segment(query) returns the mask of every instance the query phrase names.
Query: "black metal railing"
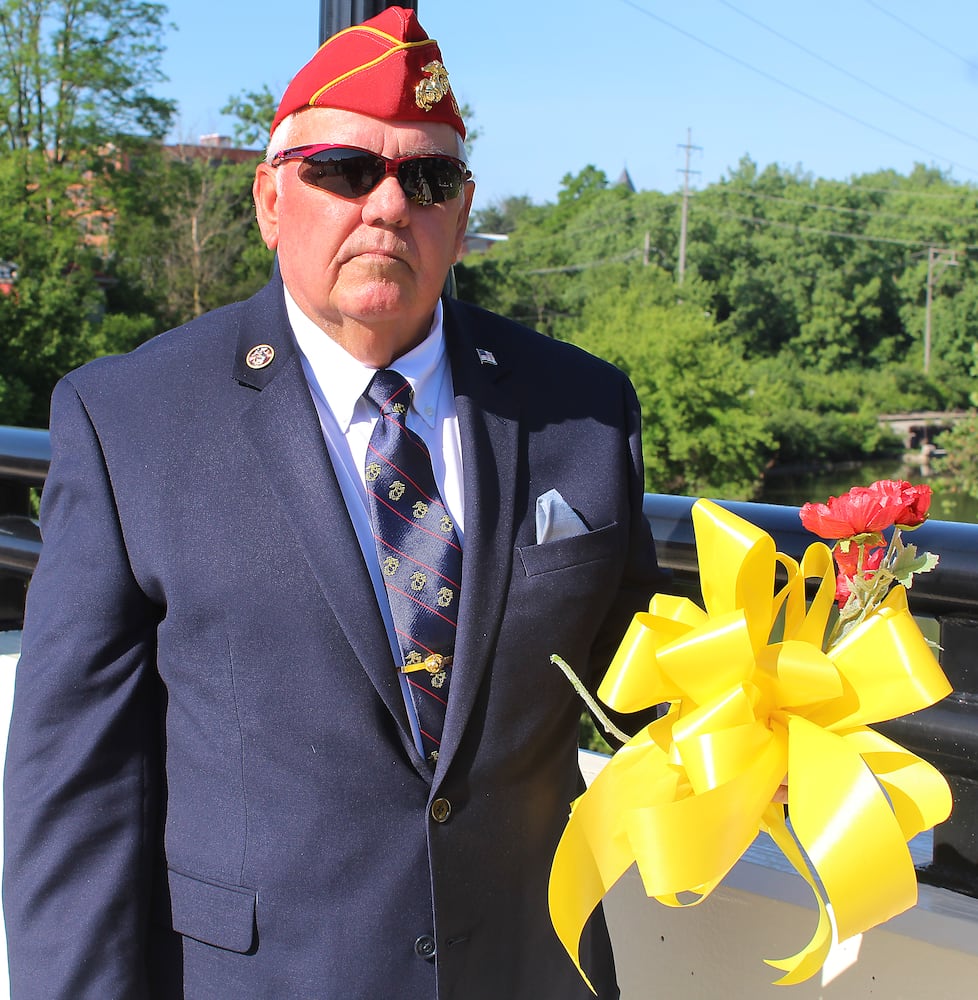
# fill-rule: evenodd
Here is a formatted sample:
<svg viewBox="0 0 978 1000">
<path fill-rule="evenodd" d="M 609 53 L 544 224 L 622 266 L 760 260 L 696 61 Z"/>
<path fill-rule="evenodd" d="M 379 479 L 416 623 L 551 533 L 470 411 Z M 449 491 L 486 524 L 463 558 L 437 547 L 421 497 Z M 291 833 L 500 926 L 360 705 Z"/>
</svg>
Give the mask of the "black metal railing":
<svg viewBox="0 0 978 1000">
<path fill-rule="evenodd" d="M 955 802 L 951 818 L 935 830 L 932 862 L 917 868 L 921 881 L 978 897 L 978 617 L 978 525 L 930 521 L 913 533 L 918 548 L 939 554 L 938 569 L 917 579 L 909 597 L 914 614 L 937 622 L 941 663 L 955 691 L 938 705 L 879 727 L 881 731 L 941 769 L 951 784 Z M 0 627 L 21 627 L 26 589 L 41 548 L 40 533 L 31 513 L 31 490 L 43 486 L 50 458 L 48 432 L 0 426 Z M 657 544 L 660 562 L 673 573 L 673 591 L 698 598 L 699 578 L 691 515 L 693 497 L 646 495 L 645 507 Z M 770 533 L 781 552 L 799 559 L 813 538 L 801 525 L 796 507 L 720 501 L 726 507 Z"/>
<path fill-rule="evenodd" d="M 918 867 L 919 880 L 978 897 L 978 525 L 929 520 L 912 534 L 918 550 L 938 553 L 941 562 L 933 572 L 916 578 L 909 596 L 914 615 L 936 621 L 941 664 L 955 691 L 935 706 L 877 727 L 880 731 L 939 768 L 950 782 L 955 802 L 950 819 L 935 829 L 932 862 Z M 646 495 L 645 512 L 651 523 L 661 564 L 672 571 L 674 592 L 699 598 L 699 578 L 691 514 L 694 498 L 678 496 Z M 780 551 L 798 560 L 814 537 L 802 527 L 796 507 L 722 501 L 722 505 L 772 534 Z"/>
<path fill-rule="evenodd" d="M 22 622 L 26 590 L 40 551 L 41 540 L 36 521 L 32 517 L 32 489 L 40 489 L 45 480 L 50 459 L 50 448 L 48 431 L 0 426 L 0 628 L 18 628 Z"/>
</svg>

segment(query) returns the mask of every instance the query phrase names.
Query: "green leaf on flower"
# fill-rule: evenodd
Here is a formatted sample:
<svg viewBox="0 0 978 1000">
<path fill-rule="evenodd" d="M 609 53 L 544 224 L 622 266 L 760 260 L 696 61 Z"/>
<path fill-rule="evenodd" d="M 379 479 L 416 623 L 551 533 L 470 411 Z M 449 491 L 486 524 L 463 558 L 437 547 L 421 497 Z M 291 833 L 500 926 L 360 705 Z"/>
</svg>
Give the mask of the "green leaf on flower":
<svg viewBox="0 0 978 1000">
<path fill-rule="evenodd" d="M 915 574 L 930 572 L 938 565 L 939 557 L 933 553 L 925 552 L 918 556 L 916 546 L 910 544 L 902 547 L 889 568 L 897 582 L 909 589 L 912 585 L 912 579 Z"/>
</svg>

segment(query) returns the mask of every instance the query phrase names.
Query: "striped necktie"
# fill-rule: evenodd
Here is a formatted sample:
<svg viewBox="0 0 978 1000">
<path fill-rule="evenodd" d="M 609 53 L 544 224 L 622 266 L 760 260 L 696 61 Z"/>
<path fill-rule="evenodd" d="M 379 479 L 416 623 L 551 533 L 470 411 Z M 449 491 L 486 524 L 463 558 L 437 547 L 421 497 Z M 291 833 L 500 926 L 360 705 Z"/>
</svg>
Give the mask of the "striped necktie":
<svg viewBox="0 0 978 1000">
<path fill-rule="evenodd" d="M 440 744 L 451 677 L 461 577 L 461 550 L 452 520 L 435 485 L 429 452 L 422 439 L 406 426 L 406 417 L 413 391 L 404 377 L 392 369 L 377 370 L 363 395 L 381 410 L 365 456 L 365 476 L 369 509 L 378 554 L 402 657 L 400 669 L 405 672 L 418 718 L 424 754 L 431 761 L 436 761 Z"/>
</svg>

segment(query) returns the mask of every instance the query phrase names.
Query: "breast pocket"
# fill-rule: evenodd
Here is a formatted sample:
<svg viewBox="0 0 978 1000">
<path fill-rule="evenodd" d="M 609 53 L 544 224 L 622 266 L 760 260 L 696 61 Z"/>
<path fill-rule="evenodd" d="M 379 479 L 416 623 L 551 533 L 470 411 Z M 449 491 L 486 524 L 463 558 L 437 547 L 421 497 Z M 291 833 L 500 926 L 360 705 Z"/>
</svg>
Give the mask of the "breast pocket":
<svg viewBox="0 0 978 1000">
<path fill-rule="evenodd" d="M 619 527 L 617 521 L 609 525 L 580 535 L 535 545 L 516 547 L 526 577 L 534 577 L 592 563 L 613 560 L 619 549 Z"/>
</svg>

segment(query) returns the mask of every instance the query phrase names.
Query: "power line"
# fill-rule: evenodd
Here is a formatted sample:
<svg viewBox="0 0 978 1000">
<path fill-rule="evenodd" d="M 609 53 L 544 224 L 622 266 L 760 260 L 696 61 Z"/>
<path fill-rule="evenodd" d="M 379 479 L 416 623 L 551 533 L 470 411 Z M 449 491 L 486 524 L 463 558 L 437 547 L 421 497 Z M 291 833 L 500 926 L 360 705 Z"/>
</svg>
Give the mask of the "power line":
<svg viewBox="0 0 978 1000">
<path fill-rule="evenodd" d="M 788 230 L 803 236 L 829 237 L 860 242 L 899 246 L 928 250 L 944 241 L 921 239 L 913 240 L 823 229 L 717 209 L 703 202 L 699 202 L 699 214 L 754 224 L 758 226 Z M 643 254 L 642 250 L 635 248 L 618 255 L 584 263 L 527 270 L 520 273 L 538 275 L 579 272 L 635 259 Z M 962 252 L 978 251 L 978 245 L 968 245 L 959 248 Z"/>
<path fill-rule="evenodd" d="M 735 195 L 824 211 L 855 216 L 865 216 L 868 222 L 876 219 L 888 220 L 912 221 L 916 223 L 925 222 L 946 225 L 975 226 L 978 222 L 974 217 L 966 219 L 949 217 L 945 218 L 934 216 L 914 216 L 910 219 L 905 213 L 879 211 L 815 202 L 809 202 L 748 190 L 726 189 L 725 193 Z"/>
<path fill-rule="evenodd" d="M 637 249 L 632 249 L 622 254 L 585 263 L 529 270 L 523 273 L 534 275 L 542 275 L 560 273 L 574 273 L 616 263 L 622 263 L 642 255 L 644 251 Z"/>
<path fill-rule="evenodd" d="M 941 50 L 964 63 L 972 72 L 975 68 L 975 62 L 954 51 L 940 41 L 926 34 L 916 27 L 872 0 L 866 0 L 869 6 L 900 24 L 907 29 Z"/>
<path fill-rule="evenodd" d="M 862 192 L 879 193 L 891 195 L 899 195 L 918 198 L 943 199 L 960 199 L 962 195 L 974 197 L 978 197 L 978 189 L 971 187 L 962 187 L 959 193 L 933 192 L 900 188 L 885 188 L 866 186 L 860 183 L 852 184 L 841 181 L 851 190 Z"/>
<path fill-rule="evenodd" d="M 834 70 L 870 89 L 900 106 L 922 117 L 973 141 L 978 142 L 978 136 L 971 133 L 941 119 L 927 111 L 916 106 L 884 90 L 875 84 L 840 66 L 804 45 L 785 35 L 726 0 L 717 0 L 719 3 L 760 27 L 782 41 L 792 46 Z"/>
<path fill-rule="evenodd" d="M 792 223 L 712 209 L 704 205 L 700 210 L 722 217 L 769 227 L 791 230 L 798 233 L 852 240 L 856 241 L 921 248 L 927 248 L 935 245 L 935 240 L 910 240 L 891 237 L 874 236 L 802 226 Z M 961 249 L 965 251 L 978 250 L 978 245 L 967 245 Z"/>
<path fill-rule="evenodd" d="M 624 4 L 704 47 L 780 86 L 843 117 L 894 141 L 978 176 L 978 169 L 959 163 L 918 144 L 899 136 L 860 118 L 773 75 L 693 34 L 630 0 L 619 0 Z"/>
<path fill-rule="evenodd" d="M 788 230 L 803 236 L 830 237 L 861 242 L 917 248 L 928 251 L 937 246 L 938 241 L 930 240 L 911 240 L 874 236 L 801 226 L 790 223 L 715 209 L 702 205 L 700 210 L 702 214 L 769 227 Z M 642 256 L 643 250 L 633 249 L 622 254 L 586 263 L 521 271 L 520 273 L 536 276 L 540 275 L 564 273 L 575 273 L 613 264 L 626 262 Z M 967 245 L 959 249 L 963 252 L 978 251 L 978 245 Z M 941 252 L 956 252 L 949 249 Z"/>
<path fill-rule="evenodd" d="M 800 225 L 796 223 L 728 211 L 712 205 L 706 191 L 697 200 L 699 216 L 723 218 L 791 231 L 798 234 L 849 240 L 858 242 L 902 246 L 924 249 L 944 243 L 946 239 L 926 238 L 910 239 L 879 236 Z M 623 253 L 583 263 L 532 269 L 520 273 L 539 275 L 579 272 L 613 264 L 626 262 L 644 254 L 644 250 L 630 249 Z M 867 214 L 869 222 L 877 218 L 907 218 L 889 213 L 872 213 L 865 210 L 844 208 L 816 203 L 801 202 L 753 192 L 739 191 L 725 193 L 743 197 L 752 197 L 806 207 Z M 534 235 L 526 244 L 532 248 L 563 243 L 568 235 L 568 230 L 558 234 Z M 946 224 L 954 221 L 933 217 L 925 221 Z M 966 251 L 978 250 L 978 245 L 967 244 L 960 249 Z M 597 229 L 618 228 L 620 223 L 616 222 Z M 876 189 L 885 193 L 893 189 Z M 588 232 L 596 231 L 594 227 L 589 227 Z"/>
</svg>

